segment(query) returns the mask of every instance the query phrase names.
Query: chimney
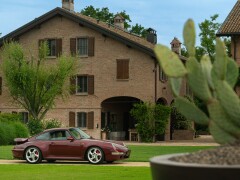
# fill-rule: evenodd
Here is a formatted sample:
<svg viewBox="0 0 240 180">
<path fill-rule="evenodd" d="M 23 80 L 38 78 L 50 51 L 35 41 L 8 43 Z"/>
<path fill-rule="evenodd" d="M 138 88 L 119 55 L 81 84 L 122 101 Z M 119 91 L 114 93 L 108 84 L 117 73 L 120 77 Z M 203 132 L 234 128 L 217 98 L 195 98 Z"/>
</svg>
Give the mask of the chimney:
<svg viewBox="0 0 240 180">
<path fill-rule="evenodd" d="M 181 55 L 181 44 L 182 44 L 175 36 L 174 38 L 170 44 L 171 44 L 171 48 L 173 52 L 175 52 L 177 54 Z"/>
<path fill-rule="evenodd" d="M 74 0 L 62 0 L 62 8 L 70 11 L 74 11 Z"/>
<path fill-rule="evenodd" d="M 117 14 L 114 19 L 114 26 L 115 26 L 121 29 L 124 29 L 124 25 L 125 19 L 119 14 Z"/>
<path fill-rule="evenodd" d="M 155 30 L 151 28 L 147 29 L 147 41 L 152 43 L 153 44 L 157 44 L 157 37 L 156 30 Z"/>
</svg>

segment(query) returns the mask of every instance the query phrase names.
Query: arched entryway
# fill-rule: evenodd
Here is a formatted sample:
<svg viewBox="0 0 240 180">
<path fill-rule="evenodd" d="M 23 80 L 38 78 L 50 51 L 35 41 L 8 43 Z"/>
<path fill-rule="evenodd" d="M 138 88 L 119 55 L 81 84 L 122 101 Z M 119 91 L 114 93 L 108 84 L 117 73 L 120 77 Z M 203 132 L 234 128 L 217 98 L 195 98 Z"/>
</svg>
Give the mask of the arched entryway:
<svg viewBox="0 0 240 180">
<path fill-rule="evenodd" d="M 110 136 L 109 134 L 109 139 L 118 140 L 129 140 L 129 129 L 133 129 L 135 128 L 136 120 L 130 116 L 130 111 L 133 107 L 133 104 L 141 102 L 141 100 L 137 98 L 133 97 L 119 96 L 121 97 L 112 97 L 102 101 L 101 105 L 102 109 L 101 116 L 101 128 L 103 128 L 107 126 L 111 131 Z"/>
<path fill-rule="evenodd" d="M 167 100 L 164 98 L 162 97 L 157 100 L 157 104 L 166 105 L 164 106 L 168 105 Z"/>
</svg>

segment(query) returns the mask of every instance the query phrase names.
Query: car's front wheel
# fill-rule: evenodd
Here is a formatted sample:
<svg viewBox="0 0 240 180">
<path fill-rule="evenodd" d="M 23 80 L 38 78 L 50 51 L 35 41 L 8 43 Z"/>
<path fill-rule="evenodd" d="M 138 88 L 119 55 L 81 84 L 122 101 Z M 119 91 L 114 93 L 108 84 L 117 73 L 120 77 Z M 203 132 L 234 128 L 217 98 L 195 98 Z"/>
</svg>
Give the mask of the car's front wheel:
<svg viewBox="0 0 240 180">
<path fill-rule="evenodd" d="M 33 164 L 40 163 L 42 161 L 42 157 L 41 152 L 37 147 L 29 147 L 25 152 L 25 158 L 27 162 Z"/>
<path fill-rule="evenodd" d="M 92 147 L 88 149 L 87 154 L 87 158 L 90 163 L 95 164 L 99 164 L 103 162 L 104 158 L 104 154 L 102 150 L 103 149 L 101 149 L 98 147 Z"/>
</svg>

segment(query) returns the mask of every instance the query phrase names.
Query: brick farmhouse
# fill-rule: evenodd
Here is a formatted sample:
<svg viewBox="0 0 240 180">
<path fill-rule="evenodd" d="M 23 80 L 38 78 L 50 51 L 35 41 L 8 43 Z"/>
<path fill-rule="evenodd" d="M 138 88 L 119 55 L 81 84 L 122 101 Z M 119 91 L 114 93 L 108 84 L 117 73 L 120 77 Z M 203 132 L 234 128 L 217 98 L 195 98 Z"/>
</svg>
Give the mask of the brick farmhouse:
<svg viewBox="0 0 240 180">
<path fill-rule="evenodd" d="M 37 18 L 25 25 L 8 34 L 1 39 L 1 45 L 4 40 L 11 39 L 17 41 L 32 52 L 34 56 L 38 55 L 39 42 L 45 40 L 49 43 L 50 51 L 48 59 L 49 64 L 56 62 L 56 57 L 60 54 L 69 55 L 74 54 L 77 58 L 77 62 L 80 67 L 77 71 L 75 78 L 69 79 L 69 86 L 76 86 L 67 100 L 57 100 L 54 108 L 47 113 L 47 118 L 55 118 L 61 120 L 64 126 L 73 126 L 80 127 L 94 137 L 101 138 L 101 128 L 107 125 L 111 127 L 112 131 L 110 135 L 110 139 L 116 139 L 129 140 L 129 129 L 134 129 L 135 121 L 130 115 L 129 112 L 135 102 L 144 102 L 161 103 L 169 106 L 173 100 L 173 97 L 166 77 L 157 62 L 153 49 L 157 41 L 156 31 L 149 27 L 147 38 L 143 38 L 131 33 L 124 29 L 124 20 L 120 15 L 116 15 L 113 25 L 92 18 L 78 13 L 74 12 L 74 4 L 73 0 L 62 0 L 62 8 L 56 8 Z M 13 103 L 0 72 L 0 87 L 1 91 L 0 100 L 0 112 L 14 112 L 21 113 L 26 121 L 28 116 L 26 111 Z M 187 59 L 180 54 L 181 43 L 175 37 L 171 44 L 172 48 L 180 57 L 184 61 Z M 165 140 L 170 139 L 170 124 L 166 130 Z M 187 87 L 183 85 L 182 93 L 186 93 Z"/>
</svg>

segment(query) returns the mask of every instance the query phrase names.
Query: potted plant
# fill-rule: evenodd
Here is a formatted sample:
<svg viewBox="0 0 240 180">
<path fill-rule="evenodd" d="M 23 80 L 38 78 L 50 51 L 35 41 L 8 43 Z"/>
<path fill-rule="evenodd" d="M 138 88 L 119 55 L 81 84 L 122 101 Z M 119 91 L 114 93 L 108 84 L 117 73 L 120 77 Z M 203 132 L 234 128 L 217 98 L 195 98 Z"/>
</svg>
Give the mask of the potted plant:
<svg viewBox="0 0 240 180">
<path fill-rule="evenodd" d="M 107 126 L 106 126 L 102 128 L 101 131 L 101 139 L 106 140 L 109 132 L 111 132 L 110 128 Z"/>
<path fill-rule="evenodd" d="M 151 166 L 153 179 L 168 180 L 184 179 L 205 180 L 234 180 L 240 179 L 239 173 L 240 169 L 240 103 L 239 98 L 233 89 L 237 81 L 239 75 L 238 66 L 235 61 L 227 56 L 225 50 L 225 45 L 220 39 L 216 39 L 216 54 L 213 64 L 207 55 L 202 57 L 199 63 L 195 57 L 195 30 L 193 20 L 188 20 L 185 25 L 183 34 L 184 38 L 184 43 L 189 53 L 189 57 L 185 64 L 179 60 L 178 56 L 167 47 L 158 44 L 155 48 L 155 52 L 159 62 L 165 73 L 169 77 L 172 90 L 175 96 L 175 105 L 179 112 L 184 115 L 187 119 L 192 120 L 199 124 L 208 125 L 210 132 L 214 138 L 221 146 L 214 149 L 188 154 L 183 154 L 155 157 L 151 159 Z M 195 96 L 203 101 L 207 107 L 207 113 L 200 110 L 194 103 L 179 95 L 183 79 L 185 78 Z"/>
</svg>

